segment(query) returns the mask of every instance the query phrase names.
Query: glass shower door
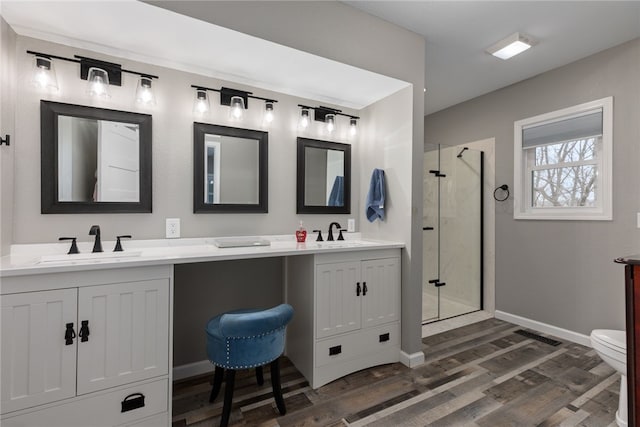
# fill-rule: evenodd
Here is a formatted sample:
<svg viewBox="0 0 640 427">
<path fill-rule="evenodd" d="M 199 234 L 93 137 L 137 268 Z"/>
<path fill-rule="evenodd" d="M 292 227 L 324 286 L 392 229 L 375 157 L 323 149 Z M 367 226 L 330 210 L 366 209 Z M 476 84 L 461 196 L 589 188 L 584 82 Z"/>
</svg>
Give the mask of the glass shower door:
<svg viewBox="0 0 640 427">
<path fill-rule="evenodd" d="M 482 268 L 483 256 L 482 252 L 483 168 L 483 152 L 459 146 L 457 147 L 438 147 L 425 153 L 424 185 L 423 256 L 423 324 L 452 317 L 482 309 Z"/>
</svg>

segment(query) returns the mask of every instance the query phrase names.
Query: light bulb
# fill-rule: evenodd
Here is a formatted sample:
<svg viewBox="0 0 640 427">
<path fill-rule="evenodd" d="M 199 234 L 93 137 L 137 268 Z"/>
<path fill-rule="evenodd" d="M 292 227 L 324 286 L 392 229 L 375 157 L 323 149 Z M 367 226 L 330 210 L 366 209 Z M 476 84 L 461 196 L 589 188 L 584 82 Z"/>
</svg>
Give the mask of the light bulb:
<svg viewBox="0 0 640 427">
<path fill-rule="evenodd" d="M 357 133 L 357 119 L 353 118 L 351 118 L 350 121 L 350 134 L 351 136 L 355 136 Z"/>
<path fill-rule="evenodd" d="M 35 56 L 33 64 L 33 70 L 32 85 L 41 90 L 46 90 L 57 91 L 58 89 L 57 80 L 53 64 L 50 58 Z"/>
<path fill-rule="evenodd" d="M 244 112 L 244 101 L 242 97 L 236 96 L 232 96 L 230 104 L 230 118 L 236 120 L 241 120 L 243 116 Z"/>
<path fill-rule="evenodd" d="M 309 109 L 302 109 L 301 111 L 300 126 L 303 128 L 307 128 L 309 124 Z"/>
<path fill-rule="evenodd" d="M 108 75 L 106 71 L 100 68 L 90 67 L 88 73 L 88 88 L 87 92 L 90 96 L 106 98 L 110 98 L 109 88 L 108 90 L 109 80 Z"/>
<path fill-rule="evenodd" d="M 152 106 L 156 104 L 155 98 L 154 94 L 152 90 L 152 85 L 151 78 L 144 76 L 140 76 L 136 92 L 136 103 L 146 106 Z"/>
<path fill-rule="evenodd" d="M 326 128 L 329 133 L 331 133 L 334 131 L 335 127 L 335 115 L 333 114 L 326 114 L 325 119 L 326 124 Z"/>
<path fill-rule="evenodd" d="M 273 106 L 273 102 L 266 101 L 265 106 L 265 110 L 264 121 L 268 124 L 273 122 L 274 118 Z"/>
<path fill-rule="evenodd" d="M 201 115 L 209 111 L 209 101 L 207 95 L 206 90 L 202 89 L 197 89 L 194 102 L 194 113 Z"/>
</svg>

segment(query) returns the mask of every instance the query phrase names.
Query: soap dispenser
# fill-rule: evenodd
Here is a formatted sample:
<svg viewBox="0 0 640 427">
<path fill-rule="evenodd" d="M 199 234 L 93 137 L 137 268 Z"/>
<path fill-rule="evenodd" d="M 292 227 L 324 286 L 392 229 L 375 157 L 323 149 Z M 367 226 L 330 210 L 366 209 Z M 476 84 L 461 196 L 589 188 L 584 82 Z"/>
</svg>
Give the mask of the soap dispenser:
<svg viewBox="0 0 640 427">
<path fill-rule="evenodd" d="M 295 233 L 297 242 L 305 242 L 306 240 L 307 232 L 303 225 L 303 221 L 300 221 L 299 226 Z"/>
</svg>

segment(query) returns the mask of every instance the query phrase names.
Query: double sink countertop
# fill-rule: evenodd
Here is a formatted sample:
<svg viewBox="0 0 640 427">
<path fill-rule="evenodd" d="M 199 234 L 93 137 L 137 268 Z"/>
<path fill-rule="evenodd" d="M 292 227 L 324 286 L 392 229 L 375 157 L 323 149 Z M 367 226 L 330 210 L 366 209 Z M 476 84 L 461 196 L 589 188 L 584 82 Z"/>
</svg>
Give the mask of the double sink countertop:
<svg viewBox="0 0 640 427">
<path fill-rule="evenodd" d="M 406 245 L 401 242 L 362 239 L 360 233 L 346 233 L 344 241 L 328 241 L 318 242 L 312 239 L 302 243 L 296 242 L 295 237 L 290 235 L 246 236 L 215 238 L 191 238 L 123 241 L 124 252 L 110 252 L 115 245 L 113 241 L 103 241 L 102 245 L 106 252 L 91 253 L 93 242 L 77 242 L 81 253 L 70 255 L 66 253 L 69 249 L 71 243 L 24 244 L 12 245 L 10 254 L 0 258 L 0 277 L 7 277 L 27 275 L 131 267 L 257 258 L 316 254 L 321 253 L 400 248 Z M 218 247 L 223 241 L 232 247 Z"/>
</svg>

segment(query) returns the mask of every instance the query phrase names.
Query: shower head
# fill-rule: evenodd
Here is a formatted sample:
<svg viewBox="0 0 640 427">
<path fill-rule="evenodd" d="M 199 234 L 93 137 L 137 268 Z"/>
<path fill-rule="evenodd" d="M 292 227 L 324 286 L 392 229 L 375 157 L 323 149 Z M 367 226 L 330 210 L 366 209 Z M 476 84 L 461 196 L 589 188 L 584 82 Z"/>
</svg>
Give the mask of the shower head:
<svg viewBox="0 0 640 427">
<path fill-rule="evenodd" d="M 458 158 L 462 158 L 463 154 L 465 150 L 469 150 L 468 149 L 467 147 L 463 147 L 463 148 L 459 153 L 457 156 Z"/>
</svg>

